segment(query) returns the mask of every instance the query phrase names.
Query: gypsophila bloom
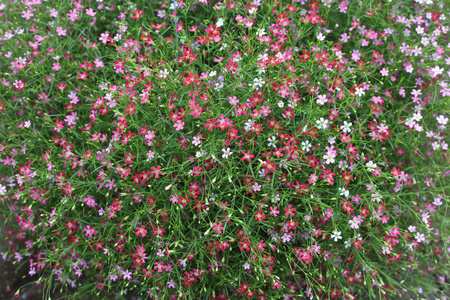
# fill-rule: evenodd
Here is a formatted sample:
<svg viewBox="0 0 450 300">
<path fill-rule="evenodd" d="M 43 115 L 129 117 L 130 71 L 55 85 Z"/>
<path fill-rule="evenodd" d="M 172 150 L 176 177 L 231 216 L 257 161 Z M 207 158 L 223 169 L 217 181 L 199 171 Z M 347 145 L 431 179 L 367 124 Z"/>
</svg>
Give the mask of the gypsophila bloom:
<svg viewBox="0 0 450 300">
<path fill-rule="evenodd" d="M 276 145 L 276 138 L 273 136 L 272 136 L 266 140 L 270 141 L 269 142 L 268 146 L 270 147 L 274 147 L 274 148 L 278 147 Z"/>
<path fill-rule="evenodd" d="M 438 123 L 442 125 L 446 125 L 448 121 L 448 118 L 447 118 L 442 115 L 441 115 L 436 118 L 436 119 Z"/>
<path fill-rule="evenodd" d="M 336 242 L 341 239 L 342 239 L 341 232 L 337 231 L 333 231 L 332 235 L 330 237 Z"/>
<path fill-rule="evenodd" d="M 6 187 L 1 184 L 0 185 L 0 195 L 2 195 L 6 193 L 7 191 Z"/>
<path fill-rule="evenodd" d="M 222 156 L 223 158 L 227 159 L 234 153 L 230 151 L 230 148 L 224 149 L 223 147 L 222 151 L 224 152 Z"/>
<path fill-rule="evenodd" d="M 346 240 L 344 244 L 345 244 L 345 248 L 347 248 L 351 247 L 351 239 L 350 238 Z"/>
<path fill-rule="evenodd" d="M 304 141 L 301 143 L 302 149 L 303 151 L 308 152 L 309 152 L 312 146 L 310 142 L 308 141 Z"/>
<path fill-rule="evenodd" d="M 316 121 L 317 127 L 320 129 L 325 130 L 328 126 L 328 122 L 329 124 L 328 120 L 327 120 L 322 117 L 320 119 Z"/>
<path fill-rule="evenodd" d="M 145 5 L 132 1 L 25 1 L 19 7 L 12 1 L 0 3 L 0 13 L 5 25 L 0 32 L 0 66 L 4 66 L 1 79 L 0 122 L 4 139 L 0 139 L 0 230 L 6 248 L 3 258 L 26 268 L 25 277 L 38 276 L 45 285 L 53 284 L 88 299 L 124 295 L 137 298 L 166 299 L 238 299 L 307 298 L 354 299 L 368 295 L 400 296 L 404 286 L 420 286 L 421 298 L 444 299 L 449 233 L 446 224 L 448 201 L 448 100 L 450 96 L 449 9 L 445 1 L 418 0 L 367 5 L 346 0 L 305 1 L 193 1 L 171 0 Z M 42 276 L 51 268 L 55 276 Z"/>
<path fill-rule="evenodd" d="M 346 121 L 344 121 L 343 125 L 340 126 L 340 128 L 341 128 L 343 132 L 349 133 L 351 132 L 351 128 L 352 124 Z"/>
</svg>

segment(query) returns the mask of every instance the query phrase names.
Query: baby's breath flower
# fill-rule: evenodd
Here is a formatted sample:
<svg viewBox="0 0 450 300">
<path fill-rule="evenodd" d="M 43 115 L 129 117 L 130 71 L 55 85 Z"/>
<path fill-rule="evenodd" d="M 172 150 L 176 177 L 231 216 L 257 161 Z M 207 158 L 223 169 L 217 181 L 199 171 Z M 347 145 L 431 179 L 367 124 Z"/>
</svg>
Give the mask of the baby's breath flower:
<svg viewBox="0 0 450 300">
<path fill-rule="evenodd" d="M 336 242 L 341 239 L 342 239 L 341 232 L 339 231 L 333 231 L 332 235 L 330 237 Z"/>
</svg>

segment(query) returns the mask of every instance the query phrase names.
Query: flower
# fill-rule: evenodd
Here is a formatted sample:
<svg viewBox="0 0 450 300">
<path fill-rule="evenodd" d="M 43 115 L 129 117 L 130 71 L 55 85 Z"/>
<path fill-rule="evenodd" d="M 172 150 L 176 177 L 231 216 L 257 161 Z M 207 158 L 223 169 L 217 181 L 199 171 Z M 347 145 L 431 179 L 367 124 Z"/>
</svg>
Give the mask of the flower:
<svg viewBox="0 0 450 300">
<path fill-rule="evenodd" d="M 163 174 L 161 170 L 160 172 L 161 167 L 160 165 L 155 168 L 153 165 L 151 168 L 152 171 L 150 173 L 153 175 L 155 175 L 155 178 L 159 178 L 159 176 Z"/>
<path fill-rule="evenodd" d="M 33 11 L 29 9 L 26 11 L 22 11 L 22 18 L 26 18 L 24 19 L 28 20 L 35 15 L 31 12 Z"/>
<path fill-rule="evenodd" d="M 319 95 L 317 100 L 316 101 L 317 104 L 320 105 L 324 105 L 327 101 L 326 95 Z"/>
<path fill-rule="evenodd" d="M 339 231 L 333 231 L 333 233 L 330 237 L 336 242 L 341 239 L 342 239 L 341 232 Z"/>
<path fill-rule="evenodd" d="M 270 214 L 276 217 L 279 213 L 280 211 L 277 210 L 277 206 L 273 206 L 275 207 L 270 207 Z"/>
<path fill-rule="evenodd" d="M 266 216 L 263 214 L 263 210 L 261 208 L 260 210 L 256 212 L 255 217 L 255 219 L 261 222 L 261 221 L 265 220 Z"/>
<path fill-rule="evenodd" d="M 352 123 L 350 123 L 346 121 L 344 121 L 344 124 L 340 126 L 340 127 L 344 133 L 350 133 L 351 131 L 351 129 Z"/>
<path fill-rule="evenodd" d="M 351 239 L 350 238 L 346 240 L 345 243 L 345 248 L 349 248 L 351 245 Z"/>
<path fill-rule="evenodd" d="M 443 73 L 444 69 L 445 68 L 439 68 L 439 66 L 436 66 L 429 70 L 431 71 L 430 76 L 432 78 L 434 78 L 439 75 Z"/>
<path fill-rule="evenodd" d="M 285 232 L 281 238 L 284 243 L 291 241 L 291 234 L 286 233 Z"/>
<path fill-rule="evenodd" d="M 355 89 L 355 93 L 357 96 L 361 96 L 360 97 L 364 95 L 365 93 L 364 89 L 360 87 L 358 87 Z"/>
<path fill-rule="evenodd" d="M 6 187 L 1 184 L 0 185 L 0 195 L 2 195 L 6 193 L 7 191 Z"/>
<path fill-rule="evenodd" d="M 138 236 L 145 237 L 147 233 L 147 230 L 146 230 L 144 225 L 140 226 L 142 227 L 137 227 L 135 228 L 136 232 L 136 236 Z"/>
<path fill-rule="evenodd" d="M 218 234 L 221 234 L 223 229 L 225 228 L 222 226 L 222 222 L 219 222 L 218 225 L 215 221 L 213 224 L 213 230 L 216 230 Z"/>
<path fill-rule="evenodd" d="M 177 131 L 182 130 L 184 127 L 185 123 L 180 120 L 177 120 L 177 121 L 174 126 Z"/>
<path fill-rule="evenodd" d="M 446 125 L 449 119 L 442 115 L 439 115 L 436 119 L 438 123 L 442 125 Z"/>
<path fill-rule="evenodd" d="M 320 119 L 316 121 L 316 123 L 319 129 L 323 129 L 324 131 L 328 126 L 328 122 L 329 124 L 328 120 L 327 120 L 322 117 Z"/>
<path fill-rule="evenodd" d="M 286 211 L 285 216 L 287 217 L 292 216 L 290 217 L 294 217 L 296 209 L 295 207 L 294 209 L 290 203 L 287 208 L 286 206 L 284 209 Z"/>
<path fill-rule="evenodd" d="M 195 136 L 193 139 L 192 143 L 197 147 L 201 144 L 201 138 L 199 136 Z"/>
<path fill-rule="evenodd" d="M 354 229 L 358 229 L 359 227 L 359 226 L 358 222 L 354 219 L 350 220 L 349 221 L 350 227 Z"/>
<path fill-rule="evenodd" d="M 442 202 L 440 197 L 436 197 L 438 198 L 434 198 L 433 204 L 437 206 L 440 206 L 444 203 Z"/>
<path fill-rule="evenodd" d="M 266 140 L 270 141 L 269 142 L 268 146 L 271 147 L 277 148 L 276 147 L 276 142 L 277 142 L 275 137 L 273 136 L 272 136 Z"/>
<path fill-rule="evenodd" d="M 333 163 L 335 162 L 334 157 L 335 159 L 335 156 L 328 152 L 328 153 L 323 156 L 323 160 L 324 159 L 326 160 L 324 164 L 328 164 Z"/>
<path fill-rule="evenodd" d="M 91 237 L 94 235 L 96 235 L 95 229 L 89 225 L 87 225 L 85 229 L 84 227 L 84 231 L 86 232 L 85 236 L 86 235 L 87 238 L 88 236 Z"/>
<path fill-rule="evenodd" d="M 222 156 L 223 158 L 228 159 L 229 157 L 230 156 L 234 153 L 230 151 L 230 148 L 225 149 L 224 147 L 222 150 L 224 153 Z"/>
<path fill-rule="evenodd" d="M 302 148 L 301 149 L 306 152 L 309 152 L 312 146 L 311 144 L 308 140 L 301 143 Z"/>
<path fill-rule="evenodd" d="M 123 277 L 123 279 L 129 280 L 131 279 L 131 275 L 132 273 L 128 270 L 124 271 L 123 270 L 121 274 Z"/>
<path fill-rule="evenodd" d="M 247 150 L 247 153 L 246 153 L 243 151 L 240 152 L 244 155 L 241 159 L 242 159 L 242 161 L 248 160 L 246 161 L 251 162 L 251 159 L 255 157 L 254 155 L 250 155 L 250 150 Z"/>
<path fill-rule="evenodd" d="M 171 280 L 167 282 L 169 288 L 175 288 L 175 284 L 172 279 Z"/>
<path fill-rule="evenodd" d="M 425 235 L 423 233 L 419 233 L 419 231 L 416 235 L 416 239 L 418 243 L 419 241 L 419 243 L 423 241 L 425 241 Z"/>
</svg>

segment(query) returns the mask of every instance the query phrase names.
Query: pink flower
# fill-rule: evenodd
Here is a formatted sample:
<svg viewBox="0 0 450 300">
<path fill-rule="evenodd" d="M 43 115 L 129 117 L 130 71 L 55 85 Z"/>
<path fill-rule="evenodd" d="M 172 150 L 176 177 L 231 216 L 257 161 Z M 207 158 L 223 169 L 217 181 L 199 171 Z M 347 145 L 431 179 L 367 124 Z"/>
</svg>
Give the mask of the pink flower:
<svg viewBox="0 0 450 300">
<path fill-rule="evenodd" d="M 216 230 L 218 234 L 221 234 L 223 229 L 225 228 L 222 226 L 222 222 L 219 222 L 218 225 L 215 221 L 213 224 L 213 230 Z"/>
<path fill-rule="evenodd" d="M 157 166 L 157 167 L 156 169 L 153 165 L 151 168 L 152 171 L 150 173 L 153 175 L 155 175 L 155 178 L 159 178 L 159 175 L 162 175 L 162 171 L 160 171 L 161 167 L 162 166 Z"/>
<path fill-rule="evenodd" d="M 94 64 L 95 64 L 97 68 L 101 68 L 105 66 L 104 65 L 103 61 L 100 61 L 98 58 L 94 60 Z"/>
<path fill-rule="evenodd" d="M 52 69 L 56 71 L 59 71 L 61 68 L 60 64 L 57 62 L 55 63 L 53 63 L 53 65 Z"/>
<path fill-rule="evenodd" d="M 145 237 L 147 233 L 147 230 L 146 230 L 144 225 L 140 226 L 142 227 L 137 227 L 135 228 L 136 232 L 136 236 L 138 236 Z"/>
<path fill-rule="evenodd" d="M 26 18 L 24 19 L 28 20 L 35 15 L 32 12 L 32 10 L 28 10 L 26 11 L 22 11 L 22 18 Z"/>
<path fill-rule="evenodd" d="M 273 207 L 270 207 L 270 214 L 276 217 L 279 213 L 278 209 L 277 211 L 277 206 Z"/>
<path fill-rule="evenodd" d="M 87 225 L 85 229 L 84 227 L 84 231 L 86 232 L 86 237 L 93 237 L 91 236 L 98 234 L 95 231 L 95 229 L 89 225 Z"/>
<path fill-rule="evenodd" d="M 109 34 L 107 33 L 102 33 L 100 39 L 99 37 L 100 42 L 101 40 L 103 44 L 106 44 L 108 40 Z"/>
<path fill-rule="evenodd" d="M 240 152 L 244 155 L 242 158 L 241 157 L 242 161 L 248 160 L 246 161 L 251 162 L 251 159 L 255 157 L 254 155 L 250 155 L 250 150 L 248 150 L 247 153 L 246 153 L 242 151 Z"/>
<path fill-rule="evenodd" d="M 57 31 L 57 35 L 60 36 L 66 36 L 67 30 L 65 30 L 61 27 L 59 27 L 55 30 Z"/>
<path fill-rule="evenodd" d="M 286 211 L 285 216 L 288 217 L 290 215 L 292 218 L 295 214 L 294 213 L 296 210 L 296 208 L 293 208 L 291 204 L 289 204 L 287 209 L 285 206 L 284 210 Z"/>
<path fill-rule="evenodd" d="M 58 11 L 54 8 L 53 7 L 50 11 L 50 16 L 56 18 L 58 15 Z"/>
<path fill-rule="evenodd" d="M 131 275 L 132 273 L 128 270 L 124 271 L 122 271 L 123 279 L 129 280 L 131 279 Z"/>
<path fill-rule="evenodd" d="M 88 8 L 90 9 L 86 9 L 86 14 L 93 17 L 96 15 L 96 11 L 95 13 L 92 8 Z"/>
<path fill-rule="evenodd" d="M 176 130 L 178 131 L 183 129 L 185 124 L 185 123 L 180 120 L 178 120 L 175 124 L 175 126 L 174 124 Z"/>
</svg>

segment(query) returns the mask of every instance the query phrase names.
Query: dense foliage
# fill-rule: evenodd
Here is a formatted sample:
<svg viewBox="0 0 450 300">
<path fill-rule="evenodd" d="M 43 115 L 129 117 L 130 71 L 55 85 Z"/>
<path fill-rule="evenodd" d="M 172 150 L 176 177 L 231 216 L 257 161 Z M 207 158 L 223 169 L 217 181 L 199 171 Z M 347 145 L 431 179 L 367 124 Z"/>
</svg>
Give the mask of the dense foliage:
<svg viewBox="0 0 450 300">
<path fill-rule="evenodd" d="M 431 295 L 437 300 L 449 289 L 449 177 L 448 128 L 450 89 L 449 7 L 447 1 L 387 1 L 285 0 L 215 1 L 57 1 L 29 0 L 0 3 L 0 184 L 0 233 L 9 245 L 3 257 L 28 268 L 31 279 L 45 287 L 45 298 L 62 289 L 66 298 L 109 298 L 134 295 L 142 299 L 399 299 L 400 295 Z"/>
</svg>

